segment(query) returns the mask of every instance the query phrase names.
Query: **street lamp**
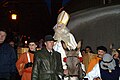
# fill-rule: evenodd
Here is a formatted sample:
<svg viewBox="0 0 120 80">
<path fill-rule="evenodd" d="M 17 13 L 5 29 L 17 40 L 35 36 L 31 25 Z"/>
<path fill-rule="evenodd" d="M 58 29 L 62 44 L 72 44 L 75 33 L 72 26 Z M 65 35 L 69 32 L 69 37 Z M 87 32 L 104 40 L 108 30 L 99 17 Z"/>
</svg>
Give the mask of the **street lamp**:
<svg viewBox="0 0 120 80">
<path fill-rule="evenodd" d="M 11 10 L 9 11 L 10 15 L 10 19 L 14 20 L 18 20 L 17 19 L 18 16 L 16 11 L 15 10 Z"/>
<path fill-rule="evenodd" d="M 18 19 L 17 18 L 17 14 L 13 13 L 11 15 L 11 19 L 14 20 Z"/>
</svg>

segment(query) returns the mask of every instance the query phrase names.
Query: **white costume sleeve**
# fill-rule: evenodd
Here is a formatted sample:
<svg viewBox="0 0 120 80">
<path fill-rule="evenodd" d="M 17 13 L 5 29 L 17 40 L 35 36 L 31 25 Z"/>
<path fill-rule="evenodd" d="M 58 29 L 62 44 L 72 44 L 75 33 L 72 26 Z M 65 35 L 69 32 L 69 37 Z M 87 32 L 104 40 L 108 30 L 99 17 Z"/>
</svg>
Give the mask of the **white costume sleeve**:
<svg viewBox="0 0 120 80">
<path fill-rule="evenodd" d="M 76 48 L 77 44 L 74 37 L 70 32 L 69 35 L 70 41 L 68 45 L 72 47 L 74 50 Z"/>
<path fill-rule="evenodd" d="M 74 34 L 69 33 L 70 40 L 71 41 L 67 44 L 73 48 L 71 49 L 75 49 L 77 45 L 76 41 L 73 35 Z M 82 57 L 80 50 L 79 52 L 79 56 Z"/>
<path fill-rule="evenodd" d="M 99 63 L 97 63 L 92 70 L 93 71 L 91 71 L 87 74 L 86 75 L 84 78 L 88 78 L 88 80 L 93 80 L 95 78 L 100 77 L 101 79 L 100 70 Z"/>
</svg>

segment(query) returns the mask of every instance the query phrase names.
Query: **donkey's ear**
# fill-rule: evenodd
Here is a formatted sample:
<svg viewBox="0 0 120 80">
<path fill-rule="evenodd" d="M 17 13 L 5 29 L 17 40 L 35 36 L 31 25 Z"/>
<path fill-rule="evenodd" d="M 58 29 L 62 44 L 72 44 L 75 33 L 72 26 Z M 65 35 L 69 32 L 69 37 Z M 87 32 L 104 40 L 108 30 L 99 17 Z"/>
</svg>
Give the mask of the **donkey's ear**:
<svg viewBox="0 0 120 80">
<path fill-rule="evenodd" d="M 64 41 L 62 39 L 61 42 L 63 49 L 68 51 L 69 50 L 66 45 Z"/>
<path fill-rule="evenodd" d="M 79 41 L 76 48 L 80 50 L 81 46 L 81 41 Z"/>
</svg>

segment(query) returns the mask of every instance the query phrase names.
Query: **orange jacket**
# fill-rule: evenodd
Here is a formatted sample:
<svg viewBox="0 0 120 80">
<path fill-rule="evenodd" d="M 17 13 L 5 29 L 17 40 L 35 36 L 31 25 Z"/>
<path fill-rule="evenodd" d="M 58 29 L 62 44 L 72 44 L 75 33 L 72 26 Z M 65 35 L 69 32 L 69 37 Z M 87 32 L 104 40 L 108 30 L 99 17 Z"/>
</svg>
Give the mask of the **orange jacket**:
<svg viewBox="0 0 120 80">
<path fill-rule="evenodd" d="M 20 76 L 22 76 L 21 80 L 31 80 L 32 68 L 33 67 L 29 67 L 24 69 L 25 64 L 29 62 L 28 61 L 27 53 L 23 53 L 23 55 L 22 53 L 16 63 L 16 66 Z M 30 62 L 34 63 L 33 62 L 33 60 L 34 54 L 28 52 L 28 53 L 30 57 Z"/>
<path fill-rule="evenodd" d="M 86 73 L 90 72 L 93 68 L 101 59 L 102 58 L 100 58 L 96 56 L 97 57 L 92 58 L 88 65 L 88 67 Z"/>
<path fill-rule="evenodd" d="M 96 54 L 90 53 L 87 53 L 83 54 L 83 63 L 85 66 L 85 71 L 87 71 L 89 63 L 91 60 L 92 59 L 98 55 Z"/>
</svg>

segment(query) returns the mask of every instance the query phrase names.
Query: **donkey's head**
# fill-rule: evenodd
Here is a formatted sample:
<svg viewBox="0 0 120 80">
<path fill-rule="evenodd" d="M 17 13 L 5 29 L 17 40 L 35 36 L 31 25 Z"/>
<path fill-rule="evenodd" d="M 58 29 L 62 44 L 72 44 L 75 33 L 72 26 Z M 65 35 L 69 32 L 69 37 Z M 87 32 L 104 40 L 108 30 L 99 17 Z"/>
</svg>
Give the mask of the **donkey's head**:
<svg viewBox="0 0 120 80">
<path fill-rule="evenodd" d="M 65 42 L 63 41 L 61 41 L 63 49 L 64 49 L 67 57 L 70 56 L 78 56 L 79 54 L 79 53 L 81 46 L 81 41 L 79 41 L 75 49 L 68 49 Z"/>
<path fill-rule="evenodd" d="M 63 59 L 64 61 L 64 63 L 65 61 L 68 68 L 69 74 L 69 75 L 74 76 L 75 75 L 79 75 L 79 71 L 80 72 L 79 70 L 82 68 L 80 68 L 81 64 L 80 65 L 81 58 L 79 57 L 79 53 L 81 46 L 81 41 L 78 42 L 78 44 L 75 49 L 68 49 L 64 41 L 61 41 L 63 48 L 65 51 L 67 57 Z"/>
</svg>

